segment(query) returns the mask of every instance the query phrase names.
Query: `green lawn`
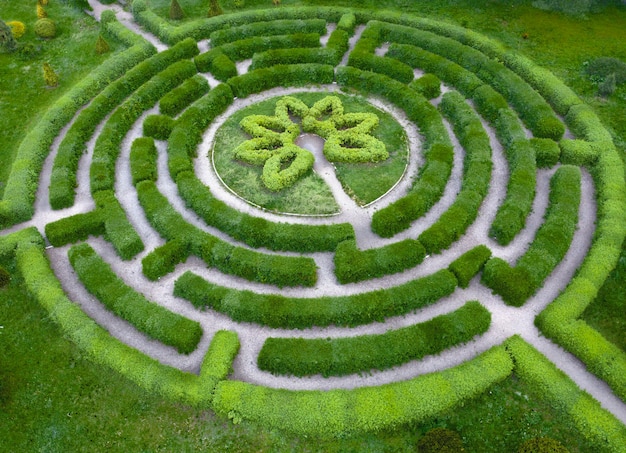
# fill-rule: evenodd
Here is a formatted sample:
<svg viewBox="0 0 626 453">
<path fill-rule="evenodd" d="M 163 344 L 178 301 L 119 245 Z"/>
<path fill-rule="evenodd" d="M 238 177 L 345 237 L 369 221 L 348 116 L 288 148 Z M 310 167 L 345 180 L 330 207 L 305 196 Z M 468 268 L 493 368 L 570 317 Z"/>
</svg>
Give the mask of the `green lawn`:
<svg viewBox="0 0 626 453">
<path fill-rule="evenodd" d="M 25 294 L 16 275 L 11 286 L 0 291 L 0 451 L 118 451 L 323 452 L 412 452 L 420 435 L 432 427 L 443 426 L 460 432 L 468 452 L 514 452 L 526 438 L 545 434 L 562 442 L 572 452 L 591 452 L 580 435 L 562 424 L 562 418 L 514 377 L 492 388 L 488 393 L 424 424 L 393 432 L 338 440 L 298 439 L 276 432 L 267 432 L 245 422 L 238 426 L 211 413 L 164 400 L 150 394 L 123 377 L 84 358 L 78 349 L 62 337 L 43 309 Z M 614 56 L 626 61 L 626 8 L 609 7 L 580 19 L 533 9 L 529 1 L 459 0 L 420 2 L 406 0 L 358 1 L 360 7 L 393 9 L 447 20 L 473 29 L 498 40 L 553 71 L 593 107 L 612 132 L 622 155 L 626 152 L 626 86 L 620 86 L 608 100 L 596 98 L 596 86 L 583 75 L 584 62 L 602 56 Z M 35 1 L 0 0 L 0 19 L 24 21 L 28 33 L 19 41 L 33 45 L 33 55 L 0 54 L 0 196 L 19 143 L 46 108 L 109 55 L 98 56 L 93 49 L 100 29 L 91 18 L 65 5 L 61 0 L 50 0 L 49 17 L 57 21 L 59 37 L 45 42 L 34 36 Z M 626 320 L 626 250 L 619 265 L 584 318 L 623 349 Z M 44 86 L 41 66 L 47 60 L 60 76 L 60 86 L 52 90 Z M 353 6 L 358 2 L 343 0 L 282 0 L 282 5 L 311 4 Z M 187 15 L 205 14 L 206 0 L 179 0 Z M 271 0 L 246 0 L 246 8 L 271 7 Z M 169 0 L 151 0 L 151 6 L 166 15 Z M 232 0 L 222 0 L 225 11 L 234 11 Z M 113 53 L 120 49 L 112 42 Z"/>
</svg>

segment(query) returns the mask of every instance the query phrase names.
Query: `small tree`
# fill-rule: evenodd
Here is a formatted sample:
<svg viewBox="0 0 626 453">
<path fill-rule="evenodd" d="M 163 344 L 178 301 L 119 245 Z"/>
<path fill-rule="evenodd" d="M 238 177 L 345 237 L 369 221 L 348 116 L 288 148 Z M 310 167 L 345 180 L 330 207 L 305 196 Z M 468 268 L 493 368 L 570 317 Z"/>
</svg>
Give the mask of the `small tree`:
<svg viewBox="0 0 626 453">
<path fill-rule="evenodd" d="M 219 4 L 218 0 L 210 0 L 209 10 L 208 13 L 208 17 L 212 17 L 217 16 L 222 14 L 223 12 L 220 5 Z"/>
<path fill-rule="evenodd" d="M 12 34 L 15 39 L 18 39 L 23 36 L 26 30 L 26 28 L 23 22 L 17 21 L 10 21 L 6 23 L 11 29 Z"/>
<path fill-rule="evenodd" d="M 43 64 L 44 80 L 47 86 L 51 87 L 55 87 L 58 86 L 59 81 L 59 77 L 58 76 L 52 68 L 47 62 L 44 62 Z"/>
<path fill-rule="evenodd" d="M 49 0 L 38 0 L 38 4 L 39 4 L 43 6 L 47 6 L 49 2 L 47 1 Z"/>
<path fill-rule="evenodd" d="M 96 53 L 100 55 L 106 53 L 110 51 L 110 47 L 106 40 L 104 39 L 102 35 L 99 35 L 98 39 L 97 39 L 95 47 Z"/>
<path fill-rule="evenodd" d="M 45 9 L 41 3 L 37 3 L 36 10 L 37 8 L 37 17 L 38 19 L 47 18 L 48 16 L 48 15 Z"/>
<path fill-rule="evenodd" d="M 611 72 L 605 79 L 598 87 L 598 94 L 602 97 L 607 98 L 611 96 L 614 92 L 616 88 L 616 74 Z"/>
<path fill-rule="evenodd" d="M 0 48 L 9 52 L 12 52 L 16 50 L 17 46 L 16 42 L 11 29 L 4 21 L 0 20 Z"/>
<path fill-rule="evenodd" d="M 245 5 L 245 0 L 234 0 L 234 6 L 237 8 L 243 8 Z"/>
<path fill-rule="evenodd" d="M 281 4 L 281 0 L 272 0 L 273 5 L 275 6 L 279 6 Z"/>
<path fill-rule="evenodd" d="M 176 0 L 171 0 L 169 15 L 170 19 L 175 20 L 180 20 L 184 17 L 184 13 L 178 1 Z"/>
</svg>

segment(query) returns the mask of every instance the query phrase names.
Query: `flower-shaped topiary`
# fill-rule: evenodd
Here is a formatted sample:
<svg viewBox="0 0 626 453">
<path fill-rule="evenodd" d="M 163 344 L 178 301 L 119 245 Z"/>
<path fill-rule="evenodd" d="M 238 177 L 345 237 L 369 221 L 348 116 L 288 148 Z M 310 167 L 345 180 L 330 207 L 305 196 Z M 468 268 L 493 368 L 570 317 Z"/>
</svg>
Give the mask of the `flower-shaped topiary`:
<svg viewBox="0 0 626 453">
<path fill-rule="evenodd" d="M 324 154 L 329 161 L 355 163 L 377 162 L 387 159 L 389 155 L 384 144 L 370 134 L 378 124 L 378 117 L 372 113 L 345 113 L 340 99 L 335 96 L 329 96 L 315 103 L 310 109 L 300 100 L 286 95 L 277 102 L 274 116 L 252 115 L 243 119 L 239 124 L 252 138 L 239 145 L 234 152 L 236 158 L 249 164 L 263 167 L 262 181 L 269 190 L 278 191 L 292 185 L 313 167 L 314 157 L 310 152 L 296 145 L 295 142 L 301 132 L 300 125 L 292 121 L 292 116 L 302 118 L 302 129 L 306 132 L 316 133 L 325 139 Z"/>
</svg>

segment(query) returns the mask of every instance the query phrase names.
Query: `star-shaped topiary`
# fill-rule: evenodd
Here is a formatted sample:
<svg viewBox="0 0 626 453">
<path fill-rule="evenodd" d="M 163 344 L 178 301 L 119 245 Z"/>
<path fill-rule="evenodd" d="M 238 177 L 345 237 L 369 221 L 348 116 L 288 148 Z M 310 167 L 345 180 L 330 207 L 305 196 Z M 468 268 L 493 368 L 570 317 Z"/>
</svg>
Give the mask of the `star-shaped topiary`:
<svg viewBox="0 0 626 453">
<path fill-rule="evenodd" d="M 310 152 L 296 145 L 295 142 L 301 132 L 301 126 L 293 121 L 292 117 L 302 118 L 302 129 L 306 132 L 315 133 L 325 139 L 324 154 L 330 162 L 362 163 L 377 162 L 387 159 L 389 155 L 383 142 L 370 134 L 377 127 L 379 120 L 374 113 L 344 113 L 343 104 L 337 96 L 328 96 L 318 101 L 310 108 L 299 99 L 287 95 L 277 102 L 274 116 L 252 115 L 244 118 L 239 124 L 252 138 L 239 145 L 234 152 L 236 158 L 249 164 L 263 167 L 262 181 L 269 190 L 278 191 L 292 185 L 313 167 L 314 157 Z"/>
</svg>

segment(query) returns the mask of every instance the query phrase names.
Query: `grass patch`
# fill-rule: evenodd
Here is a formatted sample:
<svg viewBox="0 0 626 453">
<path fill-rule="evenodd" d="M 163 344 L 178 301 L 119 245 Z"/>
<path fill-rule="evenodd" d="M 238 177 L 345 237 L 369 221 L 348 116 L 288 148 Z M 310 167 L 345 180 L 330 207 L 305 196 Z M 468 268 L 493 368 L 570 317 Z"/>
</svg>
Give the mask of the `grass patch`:
<svg viewBox="0 0 626 453">
<path fill-rule="evenodd" d="M 101 29 L 96 21 L 79 10 L 68 6 L 59 1 L 50 2 L 46 8 L 49 18 L 55 21 L 57 28 L 57 37 L 48 41 L 37 37 L 34 32 L 34 25 L 37 19 L 36 12 L 36 2 L 27 2 L 8 0 L 0 0 L 0 19 L 5 21 L 18 20 L 25 24 L 26 32 L 18 41 L 22 50 L 11 53 L 0 53 L 0 126 L 0 135 L 2 139 L 2 152 L 0 152 L 0 198 L 3 193 L 5 184 L 11 169 L 11 165 L 20 142 L 26 134 L 37 122 L 50 105 L 92 70 L 121 48 L 116 42 L 108 40 L 112 51 L 99 56 L 95 50 L 95 44 Z M 44 81 L 42 67 L 44 62 L 48 62 L 59 76 L 59 86 L 53 89 L 47 88 Z"/>
<path fill-rule="evenodd" d="M 338 212 L 338 207 L 330 190 L 322 179 L 313 172 L 304 177 L 293 186 L 276 193 L 265 188 L 261 181 L 262 168 L 249 165 L 235 160 L 232 150 L 250 137 L 238 126 L 242 118 L 254 114 L 273 116 L 276 101 L 281 97 L 275 97 L 244 108 L 234 114 L 221 126 L 216 135 L 213 157 L 216 170 L 227 185 L 243 198 L 266 209 L 282 212 L 302 214 L 330 214 Z M 322 92 L 324 93 L 297 93 L 291 95 L 300 99 L 309 106 L 330 94 L 336 95 L 341 99 L 346 113 L 355 112 L 375 113 L 381 120 L 373 135 L 385 144 L 390 157 L 381 163 L 354 164 L 340 163 L 335 164 L 337 176 L 346 192 L 360 204 L 370 203 L 386 193 L 401 177 L 408 162 L 408 150 L 406 136 L 403 129 L 392 116 L 374 107 L 361 97 Z"/>
</svg>

